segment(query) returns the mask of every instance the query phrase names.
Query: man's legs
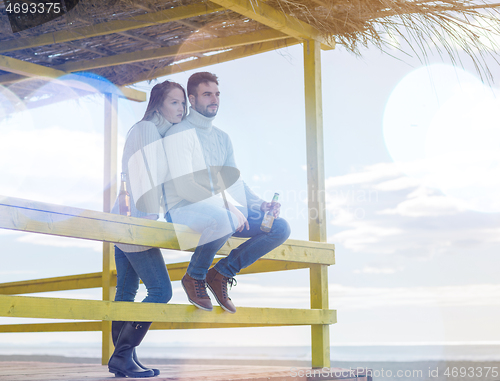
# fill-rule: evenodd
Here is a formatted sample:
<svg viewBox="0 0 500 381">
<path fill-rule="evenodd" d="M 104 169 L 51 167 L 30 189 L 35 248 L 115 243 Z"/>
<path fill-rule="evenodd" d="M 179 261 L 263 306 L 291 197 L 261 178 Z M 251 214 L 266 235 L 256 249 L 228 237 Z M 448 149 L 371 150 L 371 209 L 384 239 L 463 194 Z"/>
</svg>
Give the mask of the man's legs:
<svg viewBox="0 0 500 381">
<path fill-rule="evenodd" d="M 282 218 L 275 219 L 270 232 L 266 233 L 260 230 L 264 212 L 249 210 L 248 220 L 250 229 L 234 233 L 233 237 L 251 238 L 233 250 L 228 256 L 222 259 L 215 265 L 215 269 L 225 277 L 232 278 L 242 269 L 247 267 L 266 254 L 286 241 L 290 234 L 290 227 L 287 221 Z"/>
<path fill-rule="evenodd" d="M 290 227 L 286 220 L 281 218 L 275 219 L 270 232 L 266 233 L 259 229 L 262 222 L 263 216 L 263 212 L 249 210 L 248 220 L 250 229 L 235 233 L 233 236 L 250 239 L 231 251 L 229 255 L 218 262 L 207 274 L 207 285 L 215 296 L 220 306 L 225 310 L 233 314 L 237 310 L 228 295 L 227 287 L 227 283 L 233 284 L 233 277 L 242 269 L 249 266 L 261 257 L 280 245 L 290 236 Z"/>
<path fill-rule="evenodd" d="M 208 270 L 211 265 L 216 253 L 233 233 L 236 225 L 236 217 L 231 214 L 228 210 L 220 206 L 216 201 L 211 200 L 207 200 L 193 204 L 184 203 L 170 210 L 167 216 L 167 220 L 177 224 L 186 225 L 197 232 L 201 233 L 200 241 L 192 256 L 186 273 L 181 282 L 190 302 L 199 308 L 209 311 L 212 310 L 212 304 L 206 292 L 205 278 Z"/>
</svg>

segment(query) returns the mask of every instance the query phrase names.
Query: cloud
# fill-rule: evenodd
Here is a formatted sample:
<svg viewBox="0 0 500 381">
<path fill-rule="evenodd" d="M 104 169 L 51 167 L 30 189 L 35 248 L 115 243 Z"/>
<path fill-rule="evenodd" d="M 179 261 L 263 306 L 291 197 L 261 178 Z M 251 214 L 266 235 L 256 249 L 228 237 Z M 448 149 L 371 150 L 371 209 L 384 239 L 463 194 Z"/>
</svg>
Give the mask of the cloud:
<svg viewBox="0 0 500 381">
<path fill-rule="evenodd" d="M 331 308 L 342 310 L 351 309 L 363 309 L 378 308 L 396 306 L 400 307 L 405 306 L 414 306 L 427 307 L 431 306 L 446 307 L 454 306 L 463 307 L 488 306 L 500 306 L 500 285 L 496 284 L 472 284 L 456 286 L 421 287 L 355 287 L 345 286 L 338 284 L 330 284 L 329 287 Z"/>
<path fill-rule="evenodd" d="M 358 269 L 354 271 L 354 273 L 359 274 L 393 274 L 403 269 L 401 268 L 403 267 L 396 267 L 398 268 L 392 267 L 381 267 L 365 266 L 360 270 Z"/>
<path fill-rule="evenodd" d="M 397 214 L 402 216 L 417 217 L 432 216 L 436 217 L 455 214 L 466 211 L 466 203 L 453 197 L 445 196 L 437 196 L 419 195 L 413 197 L 398 204 L 396 208 L 383 210 L 378 213 L 383 214 Z M 410 195 L 407 197 L 411 197 L 411 193 Z"/>
<path fill-rule="evenodd" d="M 493 213 L 482 213 L 469 210 L 467 202 L 453 196 L 443 194 L 441 190 L 429 186 L 426 180 L 407 176 L 401 169 L 401 164 L 391 163 L 383 163 L 363 168 L 352 174 L 327 178 L 326 201 L 327 217 L 331 227 L 329 241 L 343 246 L 343 248 L 357 252 L 376 254 L 392 254 L 400 256 L 414 256 L 428 258 L 435 254 L 456 252 L 467 247 L 474 247 L 478 249 L 491 249 L 498 246 L 500 239 L 500 215 Z M 415 171 L 425 164 L 421 161 L 407 164 Z"/>
<path fill-rule="evenodd" d="M 8 124 L 4 121 L 0 135 L 0 161 L 10 164 L 0 167 L 0 175 L 2 179 L 0 186 L 0 194 L 53 203 L 71 205 L 81 205 L 87 203 L 86 207 L 97 209 L 101 208 L 102 198 L 102 188 L 103 158 L 102 154 L 103 138 L 101 134 L 94 131 L 83 131 L 66 129 L 56 125 L 44 128 L 30 130 Z"/>
<path fill-rule="evenodd" d="M 364 171 L 350 173 L 345 175 L 327 178 L 325 184 L 326 189 L 330 189 L 341 186 L 364 184 L 372 183 L 402 174 L 399 168 L 389 163 L 378 163 L 378 164 L 367 166 Z"/>
</svg>

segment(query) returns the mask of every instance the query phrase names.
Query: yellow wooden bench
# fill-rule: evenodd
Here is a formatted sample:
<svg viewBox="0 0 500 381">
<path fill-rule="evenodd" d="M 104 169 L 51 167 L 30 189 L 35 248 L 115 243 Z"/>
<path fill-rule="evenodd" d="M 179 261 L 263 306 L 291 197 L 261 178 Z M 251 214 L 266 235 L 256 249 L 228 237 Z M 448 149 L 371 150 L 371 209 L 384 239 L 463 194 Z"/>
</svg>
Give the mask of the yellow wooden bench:
<svg viewBox="0 0 500 381">
<path fill-rule="evenodd" d="M 116 302 L 111 301 L 116 279 L 116 270 L 106 265 L 111 259 L 105 260 L 102 272 L 6 283 L 0 284 L 0 317 L 17 317 L 80 320 L 84 322 L 0 325 L 0 332 L 38 332 L 103 331 L 103 364 L 107 363 L 112 347 L 110 340 L 110 322 L 114 320 L 153 321 L 152 329 L 174 329 L 311 325 L 312 367 L 330 367 L 328 326 L 336 322 L 336 311 L 328 309 L 328 286 L 327 267 L 334 264 L 334 245 L 330 244 L 289 239 L 283 244 L 240 273 L 246 274 L 310 268 L 310 287 L 311 309 L 267 308 L 238 307 L 237 314 L 226 313 L 219 307 L 215 307 L 213 313 L 206 313 L 189 304 L 155 304 Z M 199 238 L 198 234 L 183 226 L 176 226 L 175 232 L 172 224 L 15 198 L 0 196 L 0 228 L 92 240 L 105 242 L 108 247 L 117 242 L 179 250 L 176 232 L 184 235 L 184 240 L 192 240 L 193 248 Z M 87 288 L 103 288 L 103 300 L 90 300 L 17 296 L 29 293 L 82 289 Z M 186 270 L 188 262 L 166 265 L 172 281 L 180 281 Z M 226 255 L 245 240 L 232 237 L 217 254 Z"/>
</svg>

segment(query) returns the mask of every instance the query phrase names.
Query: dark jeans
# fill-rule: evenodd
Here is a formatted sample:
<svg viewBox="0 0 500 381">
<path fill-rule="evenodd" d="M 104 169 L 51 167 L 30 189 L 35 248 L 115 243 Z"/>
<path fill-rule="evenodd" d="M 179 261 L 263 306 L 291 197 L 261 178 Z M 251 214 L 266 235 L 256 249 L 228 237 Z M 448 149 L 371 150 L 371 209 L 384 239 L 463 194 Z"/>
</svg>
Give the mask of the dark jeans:
<svg viewBox="0 0 500 381">
<path fill-rule="evenodd" d="M 264 213 L 259 210 L 247 209 L 249 225 L 250 229 L 236 232 L 232 229 L 228 213 L 231 215 L 234 224 L 236 217 L 223 208 L 209 203 L 200 202 L 171 210 L 167 219 L 171 217 L 174 223 L 186 225 L 202 235 L 200 241 L 205 242 L 196 248 L 189 264 L 187 272 L 191 277 L 201 280 L 205 278 L 207 272 L 217 252 L 231 236 L 247 238 L 251 238 L 231 251 L 229 255 L 218 262 L 215 267 L 218 272 L 227 277 L 233 277 L 242 269 L 252 264 L 258 259 L 283 243 L 290 236 L 290 227 L 286 220 L 281 218 L 275 219 L 271 231 L 267 233 L 261 231 L 260 227 Z M 245 214 L 243 208 L 237 208 Z"/>
<path fill-rule="evenodd" d="M 115 257 L 117 273 L 117 281 L 115 301 L 126 301 L 133 302 L 139 287 L 139 281 L 142 280 L 146 287 L 147 291 L 147 297 L 141 302 L 158 303 L 166 303 L 172 298 L 172 288 L 171 283 L 161 251 L 157 248 L 152 248 L 142 252 L 128 253 L 124 252 L 115 246 Z"/>
</svg>

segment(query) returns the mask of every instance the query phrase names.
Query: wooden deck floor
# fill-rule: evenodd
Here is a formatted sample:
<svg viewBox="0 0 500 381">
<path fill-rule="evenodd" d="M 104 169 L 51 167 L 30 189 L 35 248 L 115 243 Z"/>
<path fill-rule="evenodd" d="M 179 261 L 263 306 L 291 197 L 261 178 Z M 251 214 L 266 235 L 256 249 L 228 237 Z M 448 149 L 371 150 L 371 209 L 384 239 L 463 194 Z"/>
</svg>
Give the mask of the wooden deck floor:
<svg viewBox="0 0 500 381">
<path fill-rule="evenodd" d="M 356 377 L 346 369 L 332 368 L 323 371 L 317 370 L 315 375 L 311 368 L 294 368 L 279 366 L 246 366 L 224 365 L 155 365 L 161 372 L 160 376 L 148 379 L 157 381 L 161 380 L 178 381 L 311 381 L 339 380 L 348 381 L 371 381 L 371 378 L 360 374 Z M 88 381 L 123 380 L 108 372 L 107 366 L 92 364 L 82 364 L 16 361 L 0 362 L 0 380 L 11 381 Z M 137 379 L 128 378 L 124 380 L 146 380 L 143 378 Z"/>
</svg>

